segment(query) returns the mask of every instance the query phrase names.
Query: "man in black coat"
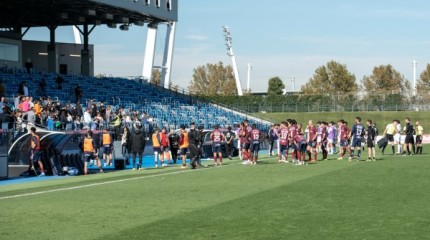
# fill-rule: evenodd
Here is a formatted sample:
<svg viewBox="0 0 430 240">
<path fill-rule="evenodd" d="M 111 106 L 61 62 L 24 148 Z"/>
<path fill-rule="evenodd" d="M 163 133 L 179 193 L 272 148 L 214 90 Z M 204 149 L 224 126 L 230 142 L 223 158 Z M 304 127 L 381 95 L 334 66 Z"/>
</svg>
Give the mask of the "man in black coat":
<svg viewBox="0 0 430 240">
<path fill-rule="evenodd" d="M 173 129 L 170 132 L 169 136 L 168 134 L 169 141 L 169 145 L 171 153 L 171 157 L 173 161 L 174 164 L 176 164 L 178 158 L 178 154 L 180 137 Z"/>
<path fill-rule="evenodd" d="M 131 134 L 130 141 L 130 151 L 132 155 L 133 163 L 134 166 L 133 170 L 137 170 L 141 169 L 143 154 L 145 148 L 146 142 L 145 138 L 145 134 L 142 130 L 141 132 L 142 124 L 141 126 L 140 122 L 137 122 L 136 121 L 135 126 L 137 130 Z M 140 156 L 139 157 L 139 161 L 137 163 L 136 160 L 136 155 Z"/>
<path fill-rule="evenodd" d="M 196 169 L 198 163 L 199 157 L 199 148 L 200 136 L 199 132 L 195 129 L 195 124 L 193 121 L 190 125 L 190 129 L 188 134 L 189 140 L 189 145 L 190 157 L 191 161 L 190 165 L 192 169 Z"/>
</svg>

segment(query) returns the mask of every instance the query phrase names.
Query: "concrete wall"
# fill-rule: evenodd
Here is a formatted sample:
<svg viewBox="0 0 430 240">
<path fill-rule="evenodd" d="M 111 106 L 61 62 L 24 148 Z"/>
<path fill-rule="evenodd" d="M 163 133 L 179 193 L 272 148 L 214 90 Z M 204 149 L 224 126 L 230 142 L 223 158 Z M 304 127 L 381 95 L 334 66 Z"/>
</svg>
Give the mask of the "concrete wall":
<svg viewBox="0 0 430 240">
<path fill-rule="evenodd" d="M 56 72 L 60 72 L 60 65 L 62 64 L 67 65 L 67 74 L 81 74 L 81 60 L 80 56 L 83 46 L 82 44 L 62 43 L 56 43 L 56 59 L 57 63 Z M 26 40 L 22 42 L 22 67 L 29 58 L 33 63 L 33 67 L 41 71 L 48 71 L 48 55 L 47 57 L 48 42 L 32 41 L 28 41 Z M 94 75 L 94 46 L 89 44 L 90 54 L 90 75 Z"/>
</svg>

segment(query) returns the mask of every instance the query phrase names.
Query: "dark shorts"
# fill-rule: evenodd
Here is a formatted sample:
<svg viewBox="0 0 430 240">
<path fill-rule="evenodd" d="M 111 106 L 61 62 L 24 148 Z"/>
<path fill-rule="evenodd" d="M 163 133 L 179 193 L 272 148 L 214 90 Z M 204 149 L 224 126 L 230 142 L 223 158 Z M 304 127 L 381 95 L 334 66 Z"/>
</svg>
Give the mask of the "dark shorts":
<svg viewBox="0 0 430 240">
<path fill-rule="evenodd" d="M 288 145 L 280 145 L 280 149 L 279 150 L 280 154 L 283 154 L 284 152 L 284 151 L 288 150 Z"/>
<path fill-rule="evenodd" d="M 375 146 L 374 141 L 370 139 L 367 139 L 367 147 L 370 148 L 374 148 Z"/>
<path fill-rule="evenodd" d="M 162 152 L 161 147 L 153 147 L 154 154 L 155 153 L 161 154 Z"/>
<path fill-rule="evenodd" d="M 290 149 L 294 150 L 298 150 L 297 147 L 297 145 L 293 143 L 292 142 L 289 146 Z"/>
<path fill-rule="evenodd" d="M 422 144 L 422 135 L 417 135 L 416 138 L 416 144 Z"/>
<path fill-rule="evenodd" d="M 161 150 L 163 152 L 169 152 L 170 151 L 169 146 L 163 146 Z"/>
<path fill-rule="evenodd" d="M 252 144 L 249 143 L 244 143 L 243 149 L 248 150 L 250 149 L 250 145 Z"/>
<path fill-rule="evenodd" d="M 405 138 L 405 142 L 403 143 L 408 144 L 414 144 L 414 139 L 413 135 L 407 135 Z"/>
<path fill-rule="evenodd" d="M 96 155 L 95 154 L 91 152 L 92 153 L 88 152 L 84 152 L 83 157 L 83 161 L 85 162 L 89 162 L 90 160 L 94 160 L 96 159 Z"/>
<path fill-rule="evenodd" d="M 32 150 L 33 152 L 32 161 L 35 163 L 41 160 L 40 158 L 41 154 L 41 151 L 39 150 Z"/>
<path fill-rule="evenodd" d="M 299 142 L 298 146 L 298 150 L 301 152 L 305 152 L 307 147 L 307 142 L 305 141 L 301 141 L 303 142 Z"/>
<path fill-rule="evenodd" d="M 222 152 L 222 148 L 220 143 L 215 143 L 217 144 L 213 144 L 212 149 L 214 154 L 215 153 L 220 153 Z"/>
<path fill-rule="evenodd" d="M 353 138 L 353 140 L 351 146 L 351 147 L 355 148 L 353 147 L 361 147 L 362 145 L 362 139 L 360 138 Z"/>
<path fill-rule="evenodd" d="M 260 149 L 260 143 L 258 142 L 254 142 L 251 144 L 251 148 L 250 149 L 252 153 L 258 152 Z"/>
<path fill-rule="evenodd" d="M 312 148 L 316 148 L 317 146 L 317 145 L 316 141 L 309 141 L 307 145 Z"/>
<path fill-rule="evenodd" d="M 108 155 L 112 153 L 112 150 L 110 145 L 104 145 L 103 148 L 103 154 L 107 154 Z"/>
<path fill-rule="evenodd" d="M 386 134 L 385 138 L 386 137 L 388 141 L 389 142 L 394 142 L 394 136 L 391 134 Z"/>
<path fill-rule="evenodd" d="M 186 155 L 187 153 L 188 148 L 180 148 L 179 156 L 180 155 Z"/>
<path fill-rule="evenodd" d="M 347 139 L 342 139 L 344 140 L 340 140 L 340 146 L 343 147 L 348 147 L 349 145 L 349 140 Z"/>
</svg>

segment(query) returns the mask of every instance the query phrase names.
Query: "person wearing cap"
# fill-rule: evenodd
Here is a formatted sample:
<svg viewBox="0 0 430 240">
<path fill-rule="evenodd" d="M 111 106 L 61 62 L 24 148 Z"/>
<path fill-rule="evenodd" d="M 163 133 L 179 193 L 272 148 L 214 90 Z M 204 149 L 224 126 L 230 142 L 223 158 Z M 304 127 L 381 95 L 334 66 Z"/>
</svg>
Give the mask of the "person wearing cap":
<svg viewBox="0 0 430 240">
<path fill-rule="evenodd" d="M 212 141 L 213 142 L 214 166 L 222 166 L 222 148 L 221 146 L 222 142 L 225 138 L 224 134 L 220 131 L 218 125 L 215 125 L 214 127 L 214 131 L 211 132 L 210 138 Z M 217 160 L 219 157 L 219 163 L 218 165 Z"/>
</svg>

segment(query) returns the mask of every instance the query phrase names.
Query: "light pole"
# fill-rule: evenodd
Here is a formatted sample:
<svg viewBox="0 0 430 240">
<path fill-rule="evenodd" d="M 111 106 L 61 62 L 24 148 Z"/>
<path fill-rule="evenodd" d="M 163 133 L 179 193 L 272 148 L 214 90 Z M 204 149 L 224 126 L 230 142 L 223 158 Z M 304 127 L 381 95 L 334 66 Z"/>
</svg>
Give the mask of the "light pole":
<svg viewBox="0 0 430 240">
<path fill-rule="evenodd" d="M 253 68 L 253 67 L 249 62 L 248 64 L 248 68 L 247 83 L 247 91 L 249 94 L 250 90 L 250 84 L 251 72 Z"/>
<path fill-rule="evenodd" d="M 296 77 L 292 76 L 291 75 L 290 80 L 292 83 L 293 88 L 293 92 L 295 92 L 295 78 Z"/>
<path fill-rule="evenodd" d="M 232 43 L 232 39 L 229 27 L 227 26 L 223 26 L 223 30 L 225 38 L 227 51 L 227 55 L 232 58 L 231 59 L 233 64 L 233 68 L 236 82 L 237 91 L 239 96 L 243 96 L 243 93 L 240 80 L 239 73 L 237 67 L 237 65 L 234 53 L 233 52 Z"/>
</svg>

